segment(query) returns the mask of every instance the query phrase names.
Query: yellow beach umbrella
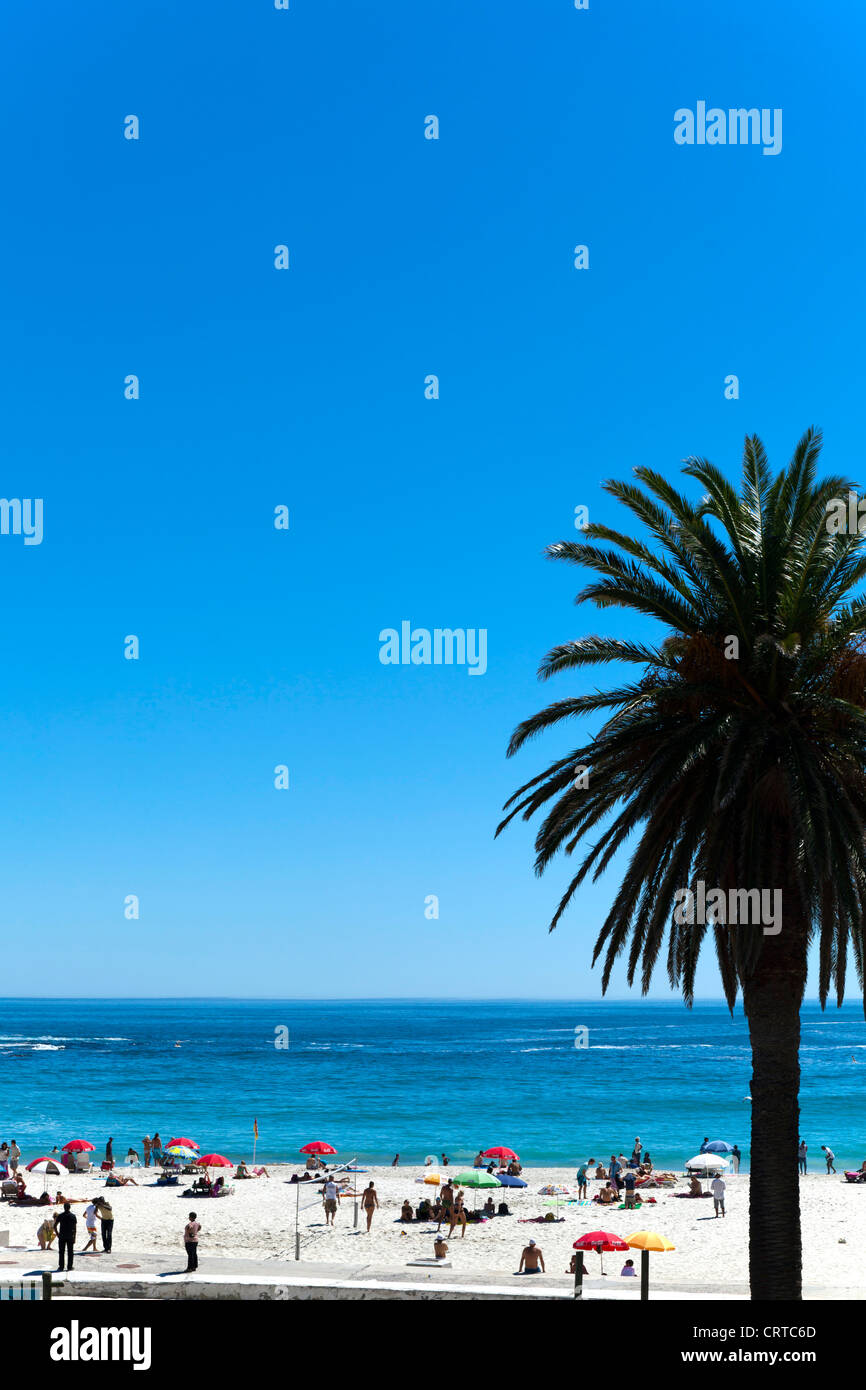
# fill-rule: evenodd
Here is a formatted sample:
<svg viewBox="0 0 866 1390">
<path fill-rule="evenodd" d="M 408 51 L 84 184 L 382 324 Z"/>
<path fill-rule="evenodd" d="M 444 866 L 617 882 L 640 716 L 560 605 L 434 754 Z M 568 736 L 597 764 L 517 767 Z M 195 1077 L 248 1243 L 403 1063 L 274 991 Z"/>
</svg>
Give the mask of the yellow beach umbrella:
<svg viewBox="0 0 866 1390">
<path fill-rule="evenodd" d="M 424 1176 L 423 1180 L 424 1184 L 439 1185 L 441 1180 L 439 1173 L 431 1173 Z"/>
<path fill-rule="evenodd" d="M 663 1252 L 673 1250 L 677 1247 L 657 1232 L 645 1231 L 640 1231 L 626 1237 L 626 1242 L 629 1247 L 641 1250 L 641 1300 L 648 1300 L 649 1272 L 649 1251 Z"/>
</svg>

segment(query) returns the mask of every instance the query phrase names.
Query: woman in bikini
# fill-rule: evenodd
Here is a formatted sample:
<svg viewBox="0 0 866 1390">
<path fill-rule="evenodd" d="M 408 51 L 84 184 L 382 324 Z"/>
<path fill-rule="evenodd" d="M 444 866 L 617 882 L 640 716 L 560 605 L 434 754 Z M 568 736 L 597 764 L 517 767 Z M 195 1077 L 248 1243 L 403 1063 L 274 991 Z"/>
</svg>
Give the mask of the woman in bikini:
<svg viewBox="0 0 866 1390">
<path fill-rule="evenodd" d="M 465 1238 L 465 1233 L 467 1222 L 467 1218 L 464 1206 L 464 1194 L 461 1188 L 457 1191 L 450 1214 L 449 1239 L 452 1235 L 454 1229 L 457 1224 L 461 1224 L 461 1238 Z"/>
</svg>

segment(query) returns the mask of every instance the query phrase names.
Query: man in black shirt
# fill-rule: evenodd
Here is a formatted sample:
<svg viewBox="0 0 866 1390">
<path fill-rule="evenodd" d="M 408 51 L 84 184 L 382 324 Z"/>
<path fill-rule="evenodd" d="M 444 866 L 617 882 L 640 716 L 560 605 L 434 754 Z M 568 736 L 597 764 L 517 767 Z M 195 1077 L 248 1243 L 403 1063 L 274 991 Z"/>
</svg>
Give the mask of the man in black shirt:
<svg viewBox="0 0 866 1390">
<path fill-rule="evenodd" d="M 68 1270 L 72 1271 L 77 1222 L 76 1216 L 71 1212 L 70 1203 L 65 1201 L 63 1212 L 55 1215 L 54 1222 L 55 1228 L 58 1234 L 59 1258 L 58 1272 L 63 1272 L 65 1265 L 65 1257 L 68 1256 Z"/>
</svg>

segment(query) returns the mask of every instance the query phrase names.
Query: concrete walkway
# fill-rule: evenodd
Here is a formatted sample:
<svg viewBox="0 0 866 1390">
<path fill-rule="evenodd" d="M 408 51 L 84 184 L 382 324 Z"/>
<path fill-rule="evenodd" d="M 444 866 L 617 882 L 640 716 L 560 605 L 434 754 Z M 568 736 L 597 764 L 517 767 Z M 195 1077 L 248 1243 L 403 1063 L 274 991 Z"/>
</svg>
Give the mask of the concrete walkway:
<svg viewBox="0 0 866 1390">
<path fill-rule="evenodd" d="M 167 1253 L 118 1253 L 77 1256 L 73 1273 L 54 1276 L 55 1296 L 62 1298 L 213 1299 L 291 1300 L 296 1299 L 415 1299 L 500 1300 L 507 1299 L 554 1300 L 573 1299 L 573 1280 L 565 1275 L 518 1276 L 509 1271 L 488 1272 L 469 1269 L 407 1266 L 387 1267 L 373 1263 L 341 1264 L 201 1257 L 197 1275 L 185 1274 L 184 1257 L 176 1261 Z M 25 1278 L 56 1268 L 56 1254 L 5 1247 L 0 1252 L 0 1282 Z M 660 1299 L 711 1300 L 748 1298 L 747 1289 L 707 1285 L 697 1289 L 664 1284 L 661 1279 L 650 1295 Z M 626 1285 L 617 1278 L 585 1277 L 584 1297 L 639 1301 L 639 1280 Z"/>
</svg>

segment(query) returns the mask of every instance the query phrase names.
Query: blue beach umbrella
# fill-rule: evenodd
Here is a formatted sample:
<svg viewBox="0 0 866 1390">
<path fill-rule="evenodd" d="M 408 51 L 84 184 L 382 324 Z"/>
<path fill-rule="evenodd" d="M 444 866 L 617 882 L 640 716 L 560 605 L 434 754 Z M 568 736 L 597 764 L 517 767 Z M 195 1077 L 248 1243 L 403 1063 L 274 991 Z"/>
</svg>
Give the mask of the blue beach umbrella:
<svg viewBox="0 0 866 1390">
<path fill-rule="evenodd" d="M 518 1177 L 512 1176 L 504 1174 L 497 1175 L 499 1184 L 504 1187 L 524 1188 L 527 1187 L 527 1182 Z"/>
<path fill-rule="evenodd" d="M 729 1153 L 733 1151 L 733 1146 L 725 1141 L 717 1140 L 708 1143 L 705 1147 L 705 1152 L 720 1153 Z"/>
</svg>

